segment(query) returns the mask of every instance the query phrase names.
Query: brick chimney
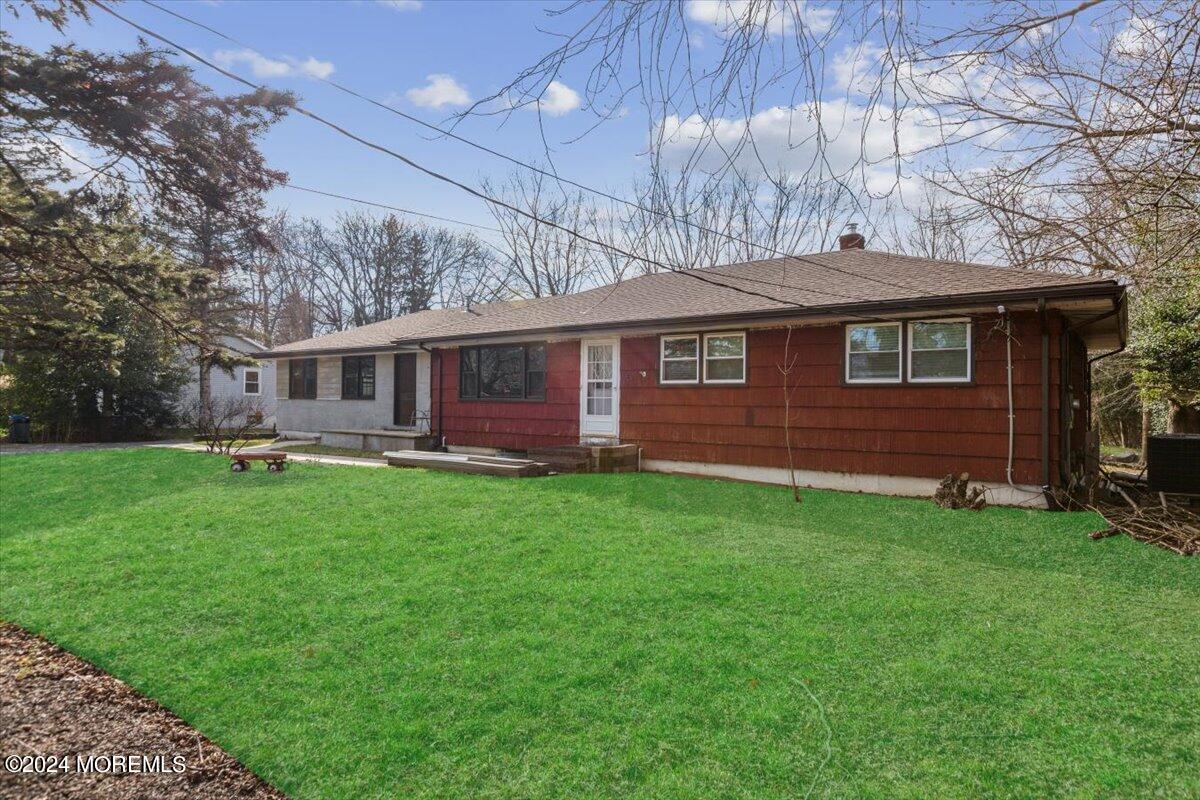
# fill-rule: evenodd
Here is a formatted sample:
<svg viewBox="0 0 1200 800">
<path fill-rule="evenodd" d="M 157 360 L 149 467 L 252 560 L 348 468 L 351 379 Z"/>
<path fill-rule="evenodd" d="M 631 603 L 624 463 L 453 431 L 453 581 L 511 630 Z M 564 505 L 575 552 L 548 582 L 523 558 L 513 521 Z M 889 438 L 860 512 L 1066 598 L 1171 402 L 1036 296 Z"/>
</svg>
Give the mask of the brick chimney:
<svg viewBox="0 0 1200 800">
<path fill-rule="evenodd" d="M 847 232 L 839 237 L 839 250 L 861 249 L 865 249 L 865 237 L 861 234 L 857 232 L 857 223 L 852 222 L 847 224 Z"/>
</svg>

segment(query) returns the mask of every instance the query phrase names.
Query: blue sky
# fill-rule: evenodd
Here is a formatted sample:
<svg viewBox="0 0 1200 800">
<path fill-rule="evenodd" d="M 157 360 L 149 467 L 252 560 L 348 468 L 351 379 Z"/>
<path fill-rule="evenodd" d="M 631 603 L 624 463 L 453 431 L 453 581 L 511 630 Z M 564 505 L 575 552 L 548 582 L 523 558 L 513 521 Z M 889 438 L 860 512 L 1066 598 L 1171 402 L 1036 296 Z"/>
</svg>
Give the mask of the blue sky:
<svg viewBox="0 0 1200 800">
<path fill-rule="evenodd" d="M 274 63 L 255 62 L 240 53 L 240 48 L 139 2 L 122 3 L 119 12 L 246 77 L 297 92 L 306 106 L 368 137 L 471 184 L 486 176 L 501 180 L 511 166 L 449 139 L 430 140 L 429 131 L 304 76 L 306 69 L 322 75 L 332 65 L 331 78 L 377 100 L 390 103 L 428 121 L 440 123 L 462 106 L 449 104 L 433 107 L 440 100 L 485 97 L 555 42 L 536 28 L 548 24 L 543 2 L 452 2 L 396 3 L 370 2 L 245 2 L 226 0 L 219 2 L 175 2 L 169 7 L 245 42 Z M 292 115 L 276 125 L 261 145 L 273 167 L 287 171 L 293 183 L 484 224 L 492 219 L 482 203 L 414 172 L 394 159 L 372 152 L 309 120 Z M 632 117 L 611 122 L 578 144 L 556 146 L 556 162 L 564 173 L 587 184 L 623 188 L 638 168 L 638 153 L 645 143 L 645 122 Z M 74 23 L 63 36 L 27 15 L 4 23 L 16 40 L 39 49 L 66 39 L 97 50 L 129 50 L 137 46 L 137 32 L 102 12 L 95 12 L 91 24 Z M 527 161 L 544 158 L 536 113 L 519 110 L 500 125 L 500 118 L 468 118 L 458 132 Z M 557 94 L 556 116 L 541 115 L 548 139 L 555 145 L 584 131 L 595 119 L 573 106 L 570 91 Z M 270 196 L 271 206 L 323 218 L 356 205 L 281 188 Z M 237 90 L 236 85 L 201 64 L 195 66 L 198 77 L 223 93 Z M 446 79 L 429 80 L 431 75 L 449 76 L 459 89 L 447 88 Z"/>
<path fill-rule="evenodd" d="M 240 40 L 258 52 L 249 51 L 140 2 L 120 3 L 120 12 L 252 80 L 295 91 L 304 105 L 360 134 L 474 186 L 486 178 L 502 181 L 513 166 L 446 138 L 431 139 L 429 131 L 312 79 L 312 75 L 327 76 L 378 101 L 439 124 L 470 101 L 488 96 L 561 41 L 548 31 L 573 31 L 588 8 L 558 20 L 546 12 L 566 5 L 548 0 L 489 2 L 418 0 L 193 0 L 164 2 L 173 9 Z M 623 195 L 645 166 L 640 153 L 647 147 L 649 123 L 643 108 L 631 102 L 629 115 L 608 121 L 579 141 L 570 141 L 592 128 L 597 118 L 581 107 L 586 63 L 567 66 L 540 116 L 527 109 L 502 117 L 471 117 L 457 129 L 461 134 L 525 161 L 542 161 L 545 156 L 539 122 L 551 146 L 556 166 L 564 176 Z M 302 117 L 292 115 L 277 125 L 261 144 L 272 166 L 287 171 L 292 183 L 477 223 L 491 223 L 491 215 L 481 202 Z M 865 176 L 866 186 L 887 187 L 893 182 L 892 122 L 869 117 L 852 68 L 856 56 L 869 63 L 877 44 L 841 38 L 829 47 L 822 110 L 827 121 L 841 113 L 847 133 L 828 145 L 826 155 L 836 168 L 855 164 L 861 152 L 860 134 L 866 129 L 866 150 L 881 162 Z M 804 98 L 791 98 L 781 86 L 777 98 L 767 92 L 750 123 L 760 153 L 799 173 L 811 165 L 812 149 L 796 145 L 798 130 L 803 130 Z M 96 10 L 91 24 L 74 23 L 63 36 L 27 15 L 4 23 L 16 40 L 40 49 L 65 38 L 97 50 L 131 50 L 139 34 L 122 22 Z M 741 0 L 691 0 L 686 11 L 697 52 L 713 54 L 722 14 Z M 272 207 L 322 219 L 361 205 L 280 188 L 269 197 Z M 677 120 L 660 121 L 679 133 L 678 153 L 685 153 L 699 130 L 735 140 L 747 124 L 745 119 Z M 901 131 L 902 147 L 920 148 L 936 139 L 918 109 L 906 118 Z M 958 22 L 959 6 L 934 4 L 923 21 L 933 25 Z M 224 93 L 242 88 L 202 65 L 194 64 L 198 77 Z M 805 5 L 806 23 L 820 30 L 827 7 Z"/>
</svg>

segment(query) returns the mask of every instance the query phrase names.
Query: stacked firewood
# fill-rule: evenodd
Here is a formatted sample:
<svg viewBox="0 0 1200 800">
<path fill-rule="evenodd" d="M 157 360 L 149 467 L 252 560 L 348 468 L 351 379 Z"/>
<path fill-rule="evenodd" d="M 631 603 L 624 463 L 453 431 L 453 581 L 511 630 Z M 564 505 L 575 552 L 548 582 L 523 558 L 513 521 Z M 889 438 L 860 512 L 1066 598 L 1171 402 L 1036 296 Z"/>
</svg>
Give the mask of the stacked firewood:
<svg viewBox="0 0 1200 800">
<path fill-rule="evenodd" d="M 960 509 L 981 510 L 986 506 L 985 489 L 980 486 L 969 488 L 969 473 L 964 472 L 957 476 L 949 473 L 940 483 L 934 494 L 934 502 L 940 507 L 950 509 Z"/>
</svg>

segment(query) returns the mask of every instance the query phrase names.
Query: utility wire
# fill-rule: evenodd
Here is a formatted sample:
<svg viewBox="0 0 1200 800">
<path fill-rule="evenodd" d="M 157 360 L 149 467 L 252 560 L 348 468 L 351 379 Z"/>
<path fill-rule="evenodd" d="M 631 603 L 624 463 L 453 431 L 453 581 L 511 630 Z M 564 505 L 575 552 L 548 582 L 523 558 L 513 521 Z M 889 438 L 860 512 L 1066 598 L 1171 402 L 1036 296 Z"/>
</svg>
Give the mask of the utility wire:
<svg viewBox="0 0 1200 800">
<path fill-rule="evenodd" d="M 569 227 L 541 217 L 426 166 L 392 149 L 362 137 L 340 125 L 296 103 L 293 110 L 364 146 L 395 158 L 411 168 L 463 191 L 486 202 L 624 257 L 657 267 L 663 270 L 688 276 L 701 282 L 794 308 L 809 309 L 809 305 L 710 279 L 706 274 L 714 274 L 734 280 L 760 283 L 783 288 L 794 288 L 776 282 L 720 273 L 711 268 L 698 270 L 678 268 L 657 260 L 635 254 L 604 241 L 592 238 Z M 137 30 L 165 44 L 178 53 L 186 55 L 230 79 L 252 89 L 270 91 L 269 87 L 254 83 L 220 66 L 164 36 L 118 13 L 99 0 L 89 0 L 95 6 Z M 783 258 L 810 264 L 821 269 L 840 273 L 896 288 L 922 296 L 941 296 L 934 293 L 921 291 L 913 287 L 893 283 L 799 256 L 782 253 Z M 860 302 L 877 302 L 879 298 L 866 298 L 811 289 L 806 290 Z M 172 15 L 203 28 L 236 43 L 240 42 L 202 24 L 168 11 Z M 878 319 L 853 314 L 833 308 L 819 309 L 825 313 L 870 319 Z M 716 231 L 711 232 L 740 242 L 736 237 Z M 652 213 L 674 218 L 665 212 L 646 209 Z M 440 131 L 441 129 L 412 117 L 416 121 Z M 612 196 L 618 201 L 633 204 L 629 201 Z M 166 11 L 148 0 L 142 1 Z M 693 226 L 697 224 L 682 220 L 676 220 Z M 462 139 L 455 134 L 445 132 L 451 137 Z M 598 191 L 576 184 L 590 191 Z M 556 179 L 552 173 L 543 173 Z"/>
<path fill-rule="evenodd" d="M 569 227 L 538 216 L 419 163 L 396 151 L 360 136 L 340 125 L 296 103 L 291 108 L 297 113 L 323 125 L 349 139 L 400 161 L 413 169 L 457 188 L 492 205 L 506 209 L 540 224 L 565 232 L 579 239 L 631 259 L 656 266 L 664 270 L 686 275 L 696 280 L 743 294 L 798 308 L 808 308 L 809 306 L 763 293 L 713 280 L 695 270 L 683 270 L 653 259 L 637 255 L 609 243 L 589 237 Z M 236 82 L 255 90 L 271 91 L 269 87 L 256 84 L 220 66 L 164 36 L 118 13 L 99 0 L 91 0 L 92 4 L 108 14 L 180 53 L 188 56 Z M 871 302 L 865 298 L 855 298 L 865 302 Z M 910 287 L 900 287 L 912 292 Z"/>
<path fill-rule="evenodd" d="M 562 176 L 467 138 L 461 135 L 364 95 L 349 87 L 327 78 L 311 76 L 316 80 L 326 84 L 340 91 L 413 123 L 543 176 L 641 211 L 661 217 L 711 235 L 722 237 L 731 242 L 766 252 L 778 257 L 783 257 L 819 266 L 824 269 L 926 296 L 938 296 L 934 293 L 924 292 L 907 285 L 895 283 L 828 264 L 818 264 L 804 257 L 752 242 L 729 233 L 716 230 L 661 209 L 653 208 Z M 177 19 L 209 32 L 229 42 L 261 55 L 256 48 L 215 28 L 172 10 L 150 0 L 141 0 L 146 4 Z M 866 298 L 852 298 L 866 302 Z"/>
</svg>

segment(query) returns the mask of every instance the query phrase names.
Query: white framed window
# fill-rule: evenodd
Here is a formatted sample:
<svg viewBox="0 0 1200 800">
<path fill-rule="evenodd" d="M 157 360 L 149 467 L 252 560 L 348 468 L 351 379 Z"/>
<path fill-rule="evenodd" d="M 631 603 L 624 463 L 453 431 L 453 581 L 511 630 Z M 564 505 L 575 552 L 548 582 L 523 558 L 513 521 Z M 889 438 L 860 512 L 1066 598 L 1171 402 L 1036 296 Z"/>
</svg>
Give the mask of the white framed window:
<svg viewBox="0 0 1200 800">
<path fill-rule="evenodd" d="M 737 333 L 713 333 L 704 335 L 704 383 L 719 384 L 744 383 L 746 378 L 746 333 Z"/>
<path fill-rule="evenodd" d="M 971 380 L 971 322 L 965 319 L 916 320 L 908 325 L 908 374 L 910 382 L 965 382 Z"/>
<path fill-rule="evenodd" d="M 261 391 L 260 385 L 261 373 L 259 369 L 247 368 L 243 374 L 243 395 L 260 395 Z"/>
<path fill-rule="evenodd" d="M 700 338 L 698 334 L 676 336 L 661 336 L 660 341 L 660 382 L 664 384 L 690 384 L 699 382 L 699 358 Z"/>
<path fill-rule="evenodd" d="M 846 383 L 901 383 L 901 357 L 902 331 L 900 322 L 888 322 L 846 325 L 845 377 Z"/>
</svg>

